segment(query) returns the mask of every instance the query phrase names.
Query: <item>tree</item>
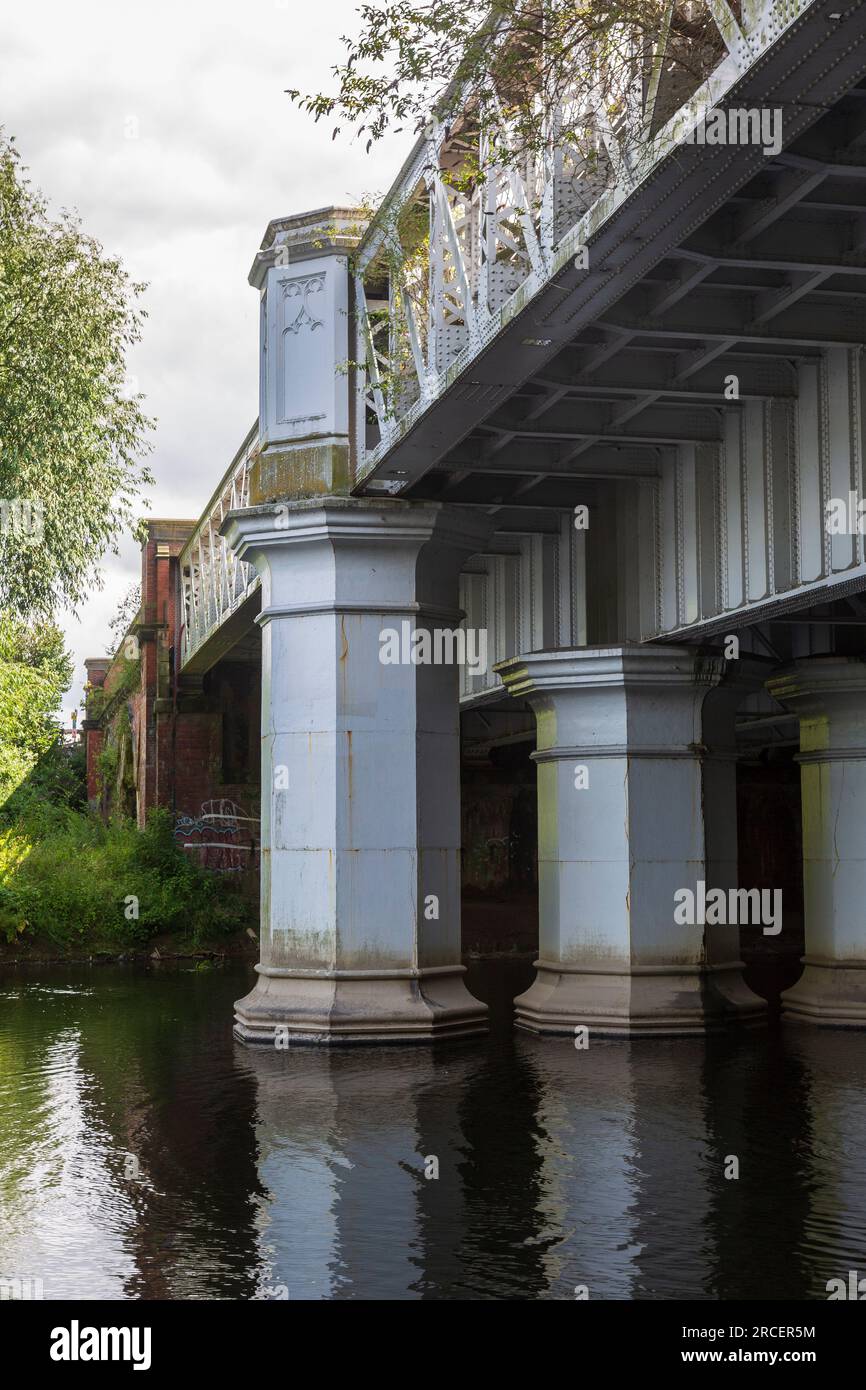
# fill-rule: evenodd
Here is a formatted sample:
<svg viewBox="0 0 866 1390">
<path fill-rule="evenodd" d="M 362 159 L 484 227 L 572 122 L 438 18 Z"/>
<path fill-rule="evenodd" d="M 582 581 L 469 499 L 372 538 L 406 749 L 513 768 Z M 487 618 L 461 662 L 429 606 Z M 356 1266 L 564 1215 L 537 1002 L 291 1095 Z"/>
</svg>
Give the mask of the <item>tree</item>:
<svg viewBox="0 0 866 1390">
<path fill-rule="evenodd" d="M 22 782 L 56 741 L 58 728 L 57 711 L 61 696 L 71 683 L 73 671 L 72 662 L 65 648 L 63 634 L 53 623 L 29 624 L 14 618 L 0 615 L 0 801 Z"/>
<path fill-rule="evenodd" d="M 337 90 L 313 95 L 289 88 L 290 99 L 317 119 L 336 117 L 335 138 L 345 122 L 370 146 L 388 132 L 425 129 L 432 117 L 446 124 L 473 111 L 485 131 L 488 148 L 502 161 L 545 150 L 553 138 L 590 157 L 596 147 L 600 121 L 614 125 L 623 113 L 634 85 L 651 80 L 653 67 L 664 65 L 668 87 L 678 92 L 680 102 L 704 75 L 722 48 L 709 6 L 700 0 L 497 0 L 390 0 L 360 6 L 361 28 L 356 38 L 342 37 L 346 60 L 332 68 Z M 549 119 L 556 112 L 555 137 Z"/>
<path fill-rule="evenodd" d="M 52 220 L 44 200 L 25 177 L 15 145 L 0 132 L 0 608 L 22 617 L 47 617 L 60 605 L 75 607 L 101 580 L 96 566 L 107 548 L 117 549 L 118 538 L 135 524 L 133 499 L 153 479 L 141 460 L 150 423 L 142 412 L 140 394 L 125 390 L 126 351 L 139 339 L 143 312 L 136 305 L 143 286 L 131 282 L 119 261 L 106 255 L 98 242 L 84 233 L 76 216 L 66 212 Z"/>
</svg>

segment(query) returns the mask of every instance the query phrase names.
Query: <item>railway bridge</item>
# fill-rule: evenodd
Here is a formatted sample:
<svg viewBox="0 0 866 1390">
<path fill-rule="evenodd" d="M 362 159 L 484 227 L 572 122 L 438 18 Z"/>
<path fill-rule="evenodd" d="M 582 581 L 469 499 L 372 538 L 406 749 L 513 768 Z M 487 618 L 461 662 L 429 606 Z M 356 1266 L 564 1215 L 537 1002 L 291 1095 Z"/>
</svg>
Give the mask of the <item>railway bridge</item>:
<svg viewBox="0 0 866 1390">
<path fill-rule="evenodd" d="M 152 523 L 138 630 L 155 695 L 141 718 L 139 768 L 154 801 L 210 753 L 177 733 L 219 677 L 232 724 L 227 785 L 253 780 L 259 734 L 236 721 L 245 700 L 261 712 L 261 957 L 255 990 L 237 1005 L 235 1034 L 247 1043 L 403 1041 L 466 1037 L 485 1029 L 486 1007 L 466 990 L 461 961 L 460 737 L 476 750 L 536 744 L 538 929 L 536 980 L 515 1002 L 517 1023 L 540 1034 L 688 1035 L 763 1020 L 766 1002 L 743 981 L 742 921 L 678 909 L 714 893 L 742 909 L 772 816 L 738 817 L 738 781 L 749 766 L 775 770 L 802 814 L 789 895 L 802 892 L 804 968 L 782 1000 L 788 1018 L 825 1026 L 866 1026 L 866 521 L 860 526 L 866 410 L 866 14 L 843 0 L 709 0 L 715 41 L 690 91 L 667 81 L 665 25 L 615 124 L 599 117 L 594 162 L 553 138 L 543 157 L 495 162 L 458 90 L 450 121 L 429 123 L 375 214 L 338 206 L 272 220 L 249 275 L 261 304 L 259 417 L 196 523 Z M 790 933 L 796 913 L 789 900 L 779 921 L 750 921 L 759 936 Z M 461 177 L 470 156 L 482 173 Z"/>
</svg>

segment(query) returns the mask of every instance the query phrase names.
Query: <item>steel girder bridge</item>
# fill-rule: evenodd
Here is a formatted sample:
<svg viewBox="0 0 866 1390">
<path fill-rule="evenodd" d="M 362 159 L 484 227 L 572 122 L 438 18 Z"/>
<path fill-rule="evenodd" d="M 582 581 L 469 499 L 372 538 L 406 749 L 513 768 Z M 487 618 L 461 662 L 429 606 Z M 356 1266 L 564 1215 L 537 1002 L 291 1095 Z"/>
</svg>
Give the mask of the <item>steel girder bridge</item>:
<svg viewBox="0 0 866 1390">
<path fill-rule="evenodd" d="M 668 920 L 671 892 L 690 877 L 736 884 L 735 733 L 762 746 L 799 724 L 803 770 L 807 967 L 787 1006 L 797 1017 L 863 1027 L 866 864 L 856 829 L 866 806 L 863 635 L 866 624 L 866 542 L 854 517 L 863 494 L 866 309 L 866 13 L 840 0 L 707 0 L 714 28 L 693 85 L 672 82 L 666 58 L 671 7 L 660 5 L 659 41 L 622 92 L 616 121 L 597 113 L 593 158 L 560 140 L 555 110 L 544 154 L 497 161 L 459 90 L 449 120 L 431 121 L 372 218 L 339 208 L 272 221 L 250 274 L 262 301 L 260 414 L 181 552 L 176 570 L 183 613 L 178 676 L 194 681 L 263 625 L 263 957 L 258 988 L 238 1006 L 238 1036 L 268 1042 L 283 1023 L 299 1039 L 459 1036 L 483 1026 L 483 1010 L 459 982 L 459 781 L 447 691 L 419 669 L 399 698 L 358 652 L 391 613 L 457 620 L 490 634 L 488 669 L 459 671 L 459 699 L 471 719 L 504 702 L 538 716 L 540 955 L 537 983 L 517 1002 L 519 1022 L 536 1031 L 570 1032 L 581 1021 L 613 1033 L 699 1032 L 729 1017 L 754 1020 L 761 1005 L 740 981 L 736 927 L 705 937 Z M 718 113 L 742 133 L 749 113 L 772 112 L 781 121 L 779 140 L 705 138 Z M 294 767 L 306 749 L 292 815 L 265 790 L 276 766 Z M 586 757 L 603 792 L 588 821 L 571 775 Z M 432 882 L 448 928 L 417 919 Z M 397 560 L 415 545 L 430 557 L 408 581 Z M 743 644 L 740 677 L 731 675 L 730 637 Z M 361 756 L 367 734 L 388 757 Z M 827 524 L 838 503 L 848 509 L 844 527 Z M 327 834 L 310 809 L 329 805 Z"/>
</svg>

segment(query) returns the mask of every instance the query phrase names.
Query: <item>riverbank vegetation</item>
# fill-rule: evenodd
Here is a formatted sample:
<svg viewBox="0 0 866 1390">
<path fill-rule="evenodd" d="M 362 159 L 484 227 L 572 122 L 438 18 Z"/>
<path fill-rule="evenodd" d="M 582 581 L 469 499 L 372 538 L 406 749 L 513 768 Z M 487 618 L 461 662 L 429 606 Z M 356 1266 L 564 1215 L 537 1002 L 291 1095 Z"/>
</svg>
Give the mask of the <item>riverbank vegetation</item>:
<svg viewBox="0 0 866 1390">
<path fill-rule="evenodd" d="M 29 954 L 32 950 L 118 954 L 139 950 L 170 933 L 174 953 L 221 944 L 250 924 L 251 906 L 236 886 L 202 869 L 175 842 L 171 815 L 166 810 L 153 810 L 143 831 L 127 819 L 104 824 L 95 814 L 37 796 L 29 798 L 12 821 L 0 826 L 0 940 Z"/>
<path fill-rule="evenodd" d="M 180 952 L 223 940 L 247 927 L 254 912 L 237 886 L 206 872 L 176 843 L 169 811 L 153 811 L 143 831 L 131 819 L 118 816 L 106 823 L 87 805 L 83 746 L 62 744 L 55 714 L 60 698 L 70 681 L 71 665 L 60 630 L 51 622 L 24 621 L 0 616 L 0 943 L 5 957 L 12 954 L 122 953 L 142 949 L 157 938 L 172 935 L 171 949 Z"/>
</svg>

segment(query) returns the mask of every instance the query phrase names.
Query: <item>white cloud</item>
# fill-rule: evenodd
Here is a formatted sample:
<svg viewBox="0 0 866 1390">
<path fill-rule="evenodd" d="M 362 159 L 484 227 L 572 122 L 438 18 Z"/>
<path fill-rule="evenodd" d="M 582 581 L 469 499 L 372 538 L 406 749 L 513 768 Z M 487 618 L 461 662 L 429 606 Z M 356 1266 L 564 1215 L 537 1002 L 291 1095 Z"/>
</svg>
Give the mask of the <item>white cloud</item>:
<svg viewBox="0 0 866 1390">
<path fill-rule="evenodd" d="M 407 137 L 384 142 L 365 157 L 362 145 L 343 138 L 331 142 L 331 130 L 294 109 L 283 89 L 328 87 L 331 67 L 341 57 L 340 35 L 356 29 L 356 0 L 321 0 L 315 7 L 292 0 L 149 0 L 148 5 L 89 0 L 73 7 L 61 0 L 0 13 L 0 118 L 52 208 L 77 207 L 86 230 L 121 258 L 134 279 L 147 281 L 145 336 L 129 364 L 158 422 L 151 465 L 156 477 L 150 516 L 198 515 L 257 412 L 257 311 L 247 274 L 267 222 L 276 216 L 354 200 L 389 187 L 407 150 Z M 137 548 L 127 541 L 120 556 L 105 557 L 105 587 L 64 624 L 76 661 L 76 683 L 64 703 L 66 714 L 79 701 L 84 658 L 105 652 L 108 620 L 138 572 Z"/>
</svg>

